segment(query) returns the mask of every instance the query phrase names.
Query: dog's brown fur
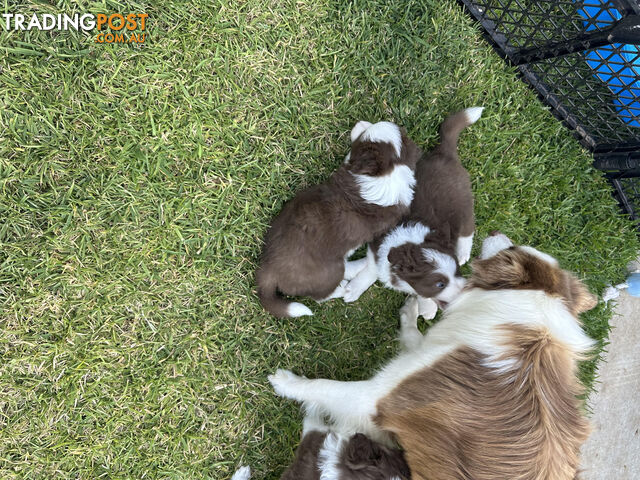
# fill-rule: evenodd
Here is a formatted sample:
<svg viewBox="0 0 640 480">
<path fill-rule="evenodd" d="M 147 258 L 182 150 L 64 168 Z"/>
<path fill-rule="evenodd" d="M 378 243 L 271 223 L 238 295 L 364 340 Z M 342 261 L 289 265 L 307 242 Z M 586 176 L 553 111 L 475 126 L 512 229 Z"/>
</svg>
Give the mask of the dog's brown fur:
<svg viewBox="0 0 640 480">
<path fill-rule="evenodd" d="M 498 255 L 482 260 L 474 260 L 473 265 L 473 275 L 466 288 L 478 287 L 486 290 L 509 289 L 528 289 L 541 290 L 550 295 L 562 298 L 565 303 L 574 315 L 589 310 L 597 304 L 597 298 L 589 292 L 581 282 L 568 272 L 556 267 L 550 266 L 547 262 L 516 247 L 511 247 L 502 251 Z"/>
<path fill-rule="evenodd" d="M 309 296 L 317 300 L 322 300 L 331 294 L 343 279 L 345 255 L 350 251 L 380 235 L 398 222 L 408 211 L 408 207 L 401 204 L 385 207 L 365 202 L 360 196 L 359 189 L 352 174 L 383 176 L 387 174 L 397 165 L 408 165 L 413 171 L 421 150 L 402 132 L 402 151 L 398 159 L 392 144 L 356 140 L 352 145 L 349 162 L 338 169 L 326 183 L 310 187 L 295 196 L 274 220 L 266 236 L 260 267 L 256 274 L 259 298 L 264 308 L 274 315 L 282 317 L 287 316 L 288 301 L 278 295 L 278 291 L 286 295 Z"/>
<path fill-rule="evenodd" d="M 514 359 L 519 367 L 505 372 L 489 368 L 483 355 L 468 347 L 461 348 L 427 368 L 407 378 L 378 403 L 377 425 L 394 433 L 404 449 L 414 480 L 488 480 L 509 479 L 532 480 L 571 480 L 577 477 L 579 447 L 589 434 L 589 425 L 580 412 L 580 402 L 575 397 L 582 391 L 576 377 L 577 355 L 543 329 L 533 329 L 514 324 L 504 326 L 501 331 L 502 342 L 510 348 L 501 360 Z M 575 316 L 595 306 L 595 299 L 581 283 L 567 272 L 516 247 L 501 252 L 491 258 L 474 262 L 472 277 L 467 288 L 500 289 L 538 289 L 563 299 Z"/>
</svg>

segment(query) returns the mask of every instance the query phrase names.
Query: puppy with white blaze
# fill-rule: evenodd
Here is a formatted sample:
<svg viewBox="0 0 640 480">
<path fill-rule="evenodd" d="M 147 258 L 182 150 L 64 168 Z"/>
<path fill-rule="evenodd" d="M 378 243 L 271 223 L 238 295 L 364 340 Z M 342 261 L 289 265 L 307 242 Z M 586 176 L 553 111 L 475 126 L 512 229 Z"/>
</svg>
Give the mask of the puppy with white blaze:
<svg viewBox="0 0 640 480">
<path fill-rule="evenodd" d="M 374 439 L 386 442 L 397 441 L 403 448 L 413 479 L 536 480 L 573 480 L 577 475 L 580 446 L 588 436 L 589 426 L 581 411 L 580 386 L 577 376 L 577 362 L 588 355 L 595 343 L 582 330 L 578 314 L 594 307 L 597 300 L 578 279 L 560 267 L 554 258 L 531 247 L 515 247 L 506 236 L 496 233 L 483 242 L 481 258 L 472 262 L 473 272 L 463 292 L 444 311 L 442 319 L 423 336 L 416 327 L 417 300 L 408 301 L 402 309 L 400 339 L 403 351 L 370 380 L 351 382 L 307 379 L 281 369 L 269 379 L 277 393 L 331 416 L 334 429 L 343 432 L 362 432 Z"/>
<path fill-rule="evenodd" d="M 312 314 L 311 310 L 301 303 L 291 302 L 280 295 L 309 296 L 318 301 L 344 296 L 344 281 L 354 277 L 364 265 L 363 261 L 347 264 L 347 258 L 355 249 L 391 228 L 408 212 L 413 197 L 415 163 L 422 153 L 401 127 L 389 122 L 370 123 L 361 121 L 351 131 L 351 149 L 343 164 L 324 184 L 312 186 L 300 192 L 287 204 L 273 221 L 266 235 L 260 266 L 256 273 L 257 293 L 264 308 L 277 317 L 295 317 Z"/>
<path fill-rule="evenodd" d="M 462 292 L 464 281 L 458 267 L 469 260 L 475 226 L 472 189 L 469 175 L 458 158 L 457 149 L 458 138 L 462 130 L 480 119 L 483 108 L 473 107 L 456 113 L 445 119 L 440 128 L 440 144 L 419 160 L 416 166 L 416 184 L 414 197 L 408 214 L 399 225 L 377 238 L 369 244 L 365 265 L 360 271 L 345 287 L 344 302 L 353 302 L 378 279 L 387 287 L 419 297 L 419 313 L 426 318 L 434 318 L 439 304 L 442 308 Z"/>
<path fill-rule="evenodd" d="M 281 480 L 409 480 L 410 473 L 402 452 L 397 448 L 390 448 L 372 440 L 361 434 L 347 436 L 331 431 L 318 414 L 309 411 L 304 418 L 302 441 L 297 450 L 294 461 L 281 476 Z M 246 465 L 236 471 L 231 480 L 248 480 L 251 476 L 250 468 Z"/>
</svg>

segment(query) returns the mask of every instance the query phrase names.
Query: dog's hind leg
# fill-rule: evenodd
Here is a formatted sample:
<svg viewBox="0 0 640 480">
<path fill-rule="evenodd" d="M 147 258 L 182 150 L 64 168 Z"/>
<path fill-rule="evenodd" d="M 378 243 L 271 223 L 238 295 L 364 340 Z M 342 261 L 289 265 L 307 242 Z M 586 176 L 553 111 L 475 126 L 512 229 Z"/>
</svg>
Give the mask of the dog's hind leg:
<svg viewBox="0 0 640 480">
<path fill-rule="evenodd" d="M 345 267 L 344 280 L 350 280 L 357 276 L 367 265 L 367 257 L 365 257 L 360 259 L 352 261 L 345 261 Z"/>
<path fill-rule="evenodd" d="M 367 251 L 366 262 L 365 266 L 357 274 L 353 279 L 351 279 L 345 288 L 344 301 L 348 303 L 357 300 L 377 279 L 377 267 L 374 255 L 370 246 Z"/>
<path fill-rule="evenodd" d="M 337 298 L 341 298 L 344 296 L 348 282 L 347 280 L 342 280 L 340 283 L 332 293 L 328 296 L 319 300 L 317 300 L 319 304 L 329 300 Z"/>
<path fill-rule="evenodd" d="M 298 376 L 287 370 L 278 369 L 275 374 L 268 377 L 277 395 L 300 402 L 308 409 L 328 415 L 332 421 L 331 430 L 347 435 L 359 432 L 371 436 L 375 439 L 386 440 L 386 436 L 373 421 L 373 417 L 376 413 L 377 390 L 376 383 L 370 380 L 366 381 L 345 382 L 322 379 L 309 379 Z"/>
</svg>

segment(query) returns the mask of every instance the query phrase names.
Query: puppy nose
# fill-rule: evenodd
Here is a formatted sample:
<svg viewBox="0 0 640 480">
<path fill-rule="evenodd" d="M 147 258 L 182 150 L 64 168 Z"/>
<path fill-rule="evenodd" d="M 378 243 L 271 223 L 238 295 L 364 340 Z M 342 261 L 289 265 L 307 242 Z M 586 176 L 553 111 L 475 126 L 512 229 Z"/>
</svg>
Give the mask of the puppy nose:
<svg viewBox="0 0 640 480">
<path fill-rule="evenodd" d="M 502 233 L 498 230 L 494 230 L 490 232 L 490 236 L 496 236 L 501 234 Z"/>
</svg>

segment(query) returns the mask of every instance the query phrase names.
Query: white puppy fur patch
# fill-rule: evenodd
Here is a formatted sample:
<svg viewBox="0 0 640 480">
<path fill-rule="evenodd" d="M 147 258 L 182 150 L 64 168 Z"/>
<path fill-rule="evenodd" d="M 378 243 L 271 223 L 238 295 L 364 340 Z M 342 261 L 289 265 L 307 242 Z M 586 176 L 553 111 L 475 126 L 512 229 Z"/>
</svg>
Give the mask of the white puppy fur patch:
<svg viewBox="0 0 640 480">
<path fill-rule="evenodd" d="M 351 261 L 345 261 L 345 265 L 344 278 L 346 280 L 350 280 L 354 278 L 361 271 L 367 266 L 368 262 L 367 258 L 365 257 L 360 259 Z"/>
<path fill-rule="evenodd" d="M 408 296 L 400 310 L 400 325 L 399 340 L 402 347 L 406 350 L 413 350 L 419 347 L 422 341 L 423 336 L 418 329 L 417 324 L 417 318 L 419 314 L 419 304 L 421 297 L 412 296 Z M 436 304 L 432 301 L 434 305 Z"/>
<path fill-rule="evenodd" d="M 473 241 L 474 234 L 473 233 L 469 236 L 463 237 L 459 237 L 456 243 L 456 256 L 458 260 L 459 265 L 463 265 L 470 259 Z"/>
<path fill-rule="evenodd" d="M 251 476 L 251 471 L 249 466 L 243 466 L 238 469 L 234 474 L 231 479 L 232 480 L 249 480 Z"/>
<path fill-rule="evenodd" d="M 340 435 L 333 433 L 328 433 L 318 454 L 318 468 L 320 471 L 320 480 L 340 480 L 340 471 L 338 467 L 343 446 L 344 438 Z"/>
<path fill-rule="evenodd" d="M 308 433 L 312 431 L 326 432 L 330 429 L 325 423 L 322 418 L 322 414 L 314 409 L 310 408 L 305 411 L 305 415 L 303 421 L 302 438 Z"/>
<path fill-rule="evenodd" d="M 418 305 L 418 315 L 422 317 L 427 320 L 431 319 L 435 317 L 437 313 L 438 307 L 434 300 L 430 298 L 426 298 L 419 296 L 417 297 Z"/>
<path fill-rule="evenodd" d="M 373 176 L 358 174 L 353 174 L 355 181 L 359 188 L 361 197 L 368 203 L 383 206 L 391 206 L 399 204 L 409 206 L 413 200 L 415 181 L 414 173 L 411 168 L 405 165 L 396 165 L 391 172 L 383 176 Z"/>
<path fill-rule="evenodd" d="M 467 118 L 470 124 L 472 124 L 476 122 L 481 116 L 484 109 L 484 107 L 473 107 L 466 109 L 465 112 Z"/>
<path fill-rule="evenodd" d="M 520 246 L 519 249 L 524 251 L 554 266 L 558 266 L 558 261 L 550 255 L 540 251 L 530 246 Z"/>
<path fill-rule="evenodd" d="M 393 146 L 397 156 L 399 158 L 401 154 L 402 142 L 402 138 L 400 128 L 395 124 L 391 122 L 378 122 L 365 130 L 361 137 L 361 140 L 379 143 L 389 143 Z"/>
<path fill-rule="evenodd" d="M 375 259 L 372 249 L 368 246 L 366 258 L 352 262 L 348 262 L 345 271 L 353 272 L 354 270 L 359 269 L 356 275 L 352 277 L 348 284 L 346 285 L 343 300 L 347 303 L 353 302 L 359 298 L 378 278 Z M 356 262 L 360 262 L 364 259 L 364 266 L 358 265 L 351 266 Z"/>
<path fill-rule="evenodd" d="M 309 308 L 302 304 L 297 302 L 291 302 L 287 308 L 287 312 L 290 317 L 311 316 L 314 314 Z"/>
<path fill-rule="evenodd" d="M 356 124 L 353 128 L 350 135 L 351 141 L 351 143 L 358 139 L 363 132 L 372 126 L 373 125 L 369 122 L 364 121 L 360 121 L 356 123 Z"/>
<path fill-rule="evenodd" d="M 490 236 L 486 238 L 483 242 L 482 247 L 482 251 L 480 257 L 482 259 L 486 259 L 492 257 L 500 251 L 509 247 L 513 246 L 513 244 L 509 238 L 505 235 L 501 233 Z"/>
<path fill-rule="evenodd" d="M 348 281 L 345 277 L 339 284 L 333 292 L 326 297 L 322 299 L 318 300 L 318 303 L 322 303 L 332 299 L 338 298 L 342 298 L 345 292 L 345 288 L 348 283 Z"/>
</svg>

